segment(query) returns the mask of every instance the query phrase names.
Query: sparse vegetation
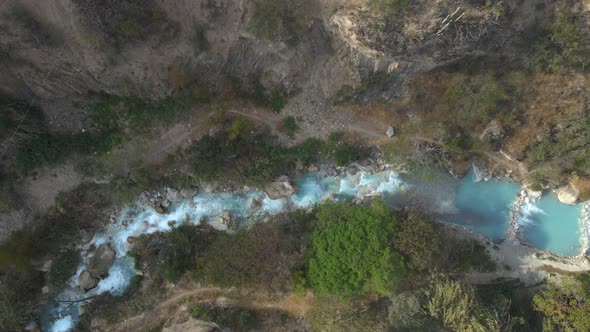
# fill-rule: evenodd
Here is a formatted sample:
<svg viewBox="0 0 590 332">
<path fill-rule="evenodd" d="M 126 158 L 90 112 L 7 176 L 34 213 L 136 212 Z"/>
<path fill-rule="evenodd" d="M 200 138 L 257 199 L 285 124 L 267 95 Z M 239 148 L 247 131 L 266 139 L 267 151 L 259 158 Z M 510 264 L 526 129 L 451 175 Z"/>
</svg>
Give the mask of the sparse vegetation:
<svg viewBox="0 0 590 332">
<path fill-rule="evenodd" d="M 534 297 L 533 301 L 535 310 L 540 311 L 545 317 L 544 324 L 544 328 L 551 331 L 559 330 L 564 331 L 590 331 L 590 317 L 587 312 L 590 312 L 590 278 L 586 275 L 582 275 L 576 278 L 572 277 L 566 278 L 559 285 L 552 283 L 548 284 L 545 290 Z"/>
<path fill-rule="evenodd" d="M 223 328 L 230 328 L 239 331 L 247 331 L 257 329 L 259 329 L 261 325 L 261 320 L 259 316 L 256 312 L 239 308 L 226 308 L 203 303 L 201 303 L 194 306 L 189 309 L 189 315 L 198 319 L 205 321 L 210 321 L 214 322 Z"/>
<path fill-rule="evenodd" d="M 550 25 L 547 37 L 541 40 L 534 49 L 534 53 L 530 63 L 531 68 L 535 70 L 552 71 L 556 71 L 563 68 L 569 67 L 585 69 L 588 64 L 587 56 L 589 52 L 588 46 L 584 44 L 584 39 L 582 31 L 577 27 L 577 23 L 574 18 L 570 17 L 566 14 L 566 8 L 557 13 L 553 23 Z"/>
<path fill-rule="evenodd" d="M 408 10 L 409 6 L 409 0 L 370 0 L 369 3 L 369 8 L 373 13 L 377 15 L 381 15 L 387 17 L 406 14 Z"/>
<path fill-rule="evenodd" d="M 289 136 L 293 136 L 299 129 L 299 126 L 298 126 L 295 118 L 291 116 L 286 116 L 281 122 L 281 127 Z"/>
<path fill-rule="evenodd" d="M 39 299 L 39 291 L 36 286 L 43 281 L 41 274 L 22 275 L 14 272 L 6 271 L 0 271 L 0 329 L 6 331 L 19 330 L 34 318 L 36 304 Z"/>
<path fill-rule="evenodd" d="M 475 292 L 471 287 L 458 281 L 455 281 L 446 277 L 435 277 L 425 292 L 427 299 L 425 306 L 427 315 L 440 322 L 446 329 L 463 332 L 474 331 L 500 331 L 500 322 L 497 321 L 497 316 L 477 299 Z"/>
<path fill-rule="evenodd" d="M 435 260 L 441 249 L 441 241 L 438 226 L 434 222 L 432 218 L 415 211 L 405 211 L 398 214 L 397 229 L 393 241 L 394 246 L 406 259 L 408 268 L 419 271 L 423 271 L 429 269 L 435 264 Z"/>
<path fill-rule="evenodd" d="M 209 43 L 206 36 L 206 29 L 205 27 L 202 23 L 198 22 L 194 22 L 193 27 L 193 38 L 192 40 L 194 48 L 196 53 L 200 53 L 205 52 L 209 49 Z"/>
<path fill-rule="evenodd" d="M 249 22 L 249 30 L 253 32 L 258 38 L 269 40 L 283 40 L 292 45 L 298 42 L 306 28 L 306 23 L 308 19 L 306 15 L 305 1 L 289 0 L 274 1 L 270 0 L 258 0 L 254 6 L 253 14 Z"/>
</svg>

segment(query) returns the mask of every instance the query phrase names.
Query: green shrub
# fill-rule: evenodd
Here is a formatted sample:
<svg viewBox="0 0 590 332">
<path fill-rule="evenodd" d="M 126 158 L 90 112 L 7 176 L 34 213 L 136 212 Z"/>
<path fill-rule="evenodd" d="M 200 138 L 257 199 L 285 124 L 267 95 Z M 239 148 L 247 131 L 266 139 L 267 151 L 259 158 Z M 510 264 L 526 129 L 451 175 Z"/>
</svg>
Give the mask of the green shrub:
<svg viewBox="0 0 590 332">
<path fill-rule="evenodd" d="M 327 203 L 321 206 L 317 214 L 321 227 L 312 235 L 312 248 L 308 260 L 308 277 L 311 285 L 316 293 L 331 293 L 344 296 L 348 295 L 369 293 L 390 294 L 403 276 L 405 271 L 403 259 L 399 254 L 391 250 L 390 245 L 395 230 L 396 220 L 390 213 L 383 202 L 376 200 L 369 206 L 350 206 L 345 203 Z"/>
<path fill-rule="evenodd" d="M 278 114 L 286 105 L 286 101 L 283 97 L 281 93 L 277 91 L 276 91 L 272 93 L 270 101 L 270 107 L 273 112 Z"/>
<path fill-rule="evenodd" d="M 582 31 L 578 28 L 574 19 L 568 16 L 562 11 L 557 14 L 555 19 L 549 28 L 549 31 L 546 38 L 539 42 L 534 49 L 534 53 L 530 62 L 530 67 L 535 70 L 556 71 L 565 67 L 571 67 L 584 69 L 588 63 L 587 57 L 588 53 L 588 49 L 585 45 Z"/>
<path fill-rule="evenodd" d="M 293 116 L 288 116 L 282 119 L 281 126 L 289 135 L 292 135 L 299 130 L 299 126 L 297 125 L 296 120 Z"/>
<path fill-rule="evenodd" d="M 87 132 L 78 134 L 54 136 L 56 135 L 44 134 L 34 137 L 18 147 L 16 158 L 17 167 L 22 173 L 27 174 L 35 168 L 46 165 L 52 165 L 62 161 L 66 158 L 75 153 L 86 155 L 94 152 L 101 153 L 111 148 L 111 143 L 108 138 L 101 135 L 94 135 Z"/>
<path fill-rule="evenodd" d="M 166 280 L 173 283 L 177 282 L 184 273 L 192 271 L 196 268 L 196 258 L 198 254 L 206 249 L 216 238 L 218 234 L 214 231 L 205 227 L 188 225 L 182 224 L 169 232 L 150 236 L 146 235 L 139 238 L 130 255 L 133 257 L 137 266 L 141 267 L 145 266 L 151 279 L 158 283 Z"/>
<path fill-rule="evenodd" d="M 188 314 L 192 317 L 205 321 L 209 321 L 213 320 L 212 314 L 209 306 L 204 304 L 197 304 L 188 309 Z"/>
<path fill-rule="evenodd" d="M 75 274 L 77 266 L 80 261 L 80 256 L 78 252 L 74 250 L 68 250 L 57 257 L 53 262 L 50 270 L 47 275 L 47 285 L 52 293 L 60 290 L 69 279 L 71 277 Z"/>
<path fill-rule="evenodd" d="M 342 166 L 346 166 L 353 158 L 355 151 L 354 147 L 347 143 L 345 143 L 339 146 L 338 146 L 334 152 L 334 157 L 337 164 L 337 165 Z"/>
<path fill-rule="evenodd" d="M 399 220 L 393 243 L 395 248 L 406 258 L 408 268 L 420 271 L 426 270 L 433 267 L 434 262 L 441 249 L 441 240 L 439 234 L 439 230 L 433 219 L 427 216 L 414 211 L 401 212 L 397 220 Z"/>
<path fill-rule="evenodd" d="M 206 36 L 206 31 L 205 27 L 202 23 L 198 22 L 194 22 L 193 25 L 193 36 L 192 40 L 194 49 L 195 49 L 196 53 L 201 53 L 207 51 L 209 48 L 209 43 Z"/>
<path fill-rule="evenodd" d="M 478 241 L 473 239 L 469 240 L 462 240 L 452 239 L 443 239 L 441 254 L 446 257 L 439 259 L 439 268 L 445 271 L 452 272 L 468 272 L 472 270 L 483 272 L 494 272 L 497 268 L 497 264 L 489 255 L 485 246 Z"/>
<path fill-rule="evenodd" d="M 590 290 L 587 277 L 575 278 L 567 277 L 562 280 L 559 285 L 552 283 L 548 284 L 545 289 L 534 297 L 533 302 L 535 310 L 540 312 L 544 315 L 545 319 L 544 325 L 548 327 L 548 330 L 571 331 L 590 331 L 590 317 L 587 312 L 590 312 Z"/>
<path fill-rule="evenodd" d="M 123 97 L 111 95 L 106 95 L 90 109 L 90 117 L 92 125 L 103 133 L 108 134 L 112 134 L 128 132 L 141 132 L 159 122 L 168 123 L 172 121 L 182 108 L 175 100 L 169 97 L 155 101 L 146 100 L 135 96 Z"/>
</svg>

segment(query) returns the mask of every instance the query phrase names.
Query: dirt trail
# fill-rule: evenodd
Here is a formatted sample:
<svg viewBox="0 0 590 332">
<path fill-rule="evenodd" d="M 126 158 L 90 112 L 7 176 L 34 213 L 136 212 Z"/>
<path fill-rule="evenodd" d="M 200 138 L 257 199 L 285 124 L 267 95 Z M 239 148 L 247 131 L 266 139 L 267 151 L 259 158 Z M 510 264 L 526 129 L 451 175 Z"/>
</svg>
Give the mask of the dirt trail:
<svg viewBox="0 0 590 332">
<path fill-rule="evenodd" d="M 120 332 L 146 330 L 161 323 L 163 320 L 170 321 L 186 314 L 188 307 L 187 303 L 193 304 L 204 301 L 212 302 L 221 307 L 234 307 L 261 312 L 269 311 L 284 312 L 294 317 L 303 317 L 311 304 L 313 303 L 313 295 L 309 293 L 305 296 L 300 297 L 291 295 L 286 297 L 270 298 L 262 294 L 254 294 L 243 300 L 243 295 L 237 294 L 235 289 L 224 289 L 216 287 L 205 287 L 196 289 L 180 290 L 158 304 L 151 310 L 145 311 L 138 315 L 127 319 L 115 325 L 106 327 L 103 331 L 122 331 Z M 241 299 L 235 299 L 230 296 L 240 296 Z"/>
</svg>

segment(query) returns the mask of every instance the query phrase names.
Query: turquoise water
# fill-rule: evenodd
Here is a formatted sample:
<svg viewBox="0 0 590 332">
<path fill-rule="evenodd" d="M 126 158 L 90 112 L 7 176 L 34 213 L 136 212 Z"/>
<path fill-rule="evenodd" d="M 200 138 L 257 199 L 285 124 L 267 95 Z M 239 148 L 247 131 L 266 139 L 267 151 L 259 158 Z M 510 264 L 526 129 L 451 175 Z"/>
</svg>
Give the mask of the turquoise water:
<svg viewBox="0 0 590 332">
<path fill-rule="evenodd" d="M 452 221 L 469 229 L 482 234 L 493 240 L 498 240 L 503 239 L 510 225 L 509 215 L 521 186 L 513 182 L 507 181 L 499 181 L 494 179 L 476 182 L 473 171 L 459 183 L 457 190 L 456 205 L 460 212 Z"/>
<path fill-rule="evenodd" d="M 521 211 L 522 216 L 519 220 L 519 227 L 522 232 L 524 240 L 533 246 L 539 248 L 562 255 L 569 256 L 574 256 L 580 253 L 581 249 L 582 228 L 580 220 L 581 212 L 581 205 L 568 205 L 560 203 L 553 194 L 547 194 L 540 199 L 524 205 Z"/>
<path fill-rule="evenodd" d="M 447 172 L 441 171 L 423 170 L 420 176 L 413 176 L 409 181 L 415 190 L 415 196 L 411 200 L 421 202 L 419 207 L 433 214 L 440 220 L 465 227 L 470 230 L 482 234 L 492 240 L 499 240 L 503 239 L 510 225 L 509 214 L 520 190 L 520 185 L 509 181 L 500 181 L 493 179 L 486 181 L 476 181 L 473 170 L 464 178 L 459 181 L 450 176 Z"/>
</svg>

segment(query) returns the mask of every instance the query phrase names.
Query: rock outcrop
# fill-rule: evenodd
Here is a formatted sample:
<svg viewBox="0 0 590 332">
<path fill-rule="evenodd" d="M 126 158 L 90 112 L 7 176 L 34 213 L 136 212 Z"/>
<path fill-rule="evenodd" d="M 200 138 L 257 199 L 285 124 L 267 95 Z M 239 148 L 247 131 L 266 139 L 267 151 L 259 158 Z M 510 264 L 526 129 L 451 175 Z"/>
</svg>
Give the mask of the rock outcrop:
<svg viewBox="0 0 590 332">
<path fill-rule="evenodd" d="M 180 191 L 176 189 L 172 188 L 166 188 L 166 199 L 171 202 L 179 202 L 183 200 L 185 198 L 184 197 Z"/>
<path fill-rule="evenodd" d="M 188 199 L 192 198 L 197 195 L 198 191 L 198 188 L 194 187 L 192 188 L 187 188 L 181 189 L 181 193 L 184 198 Z"/>
<path fill-rule="evenodd" d="M 480 136 L 481 140 L 489 142 L 496 141 L 504 137 L 505 133 L 505 131 L 500 122 L 496 120 L 492 120 L 486 127 Z"/>
<path fill-rule="evenodd" d="M 392 138 L 395 134 L 394 128 L 390 126 L 390 128 L 389 126 L 386 132 L 387 137 Z"/>
<path fill-rule="evenodd" d="M 556 190 L 557 198 L 558 196 L 559 201 L 565 204 L 575 204 L 578 200 L 579 195 L 579 191 L 574 187 L 570 184 L 567 185 L 562 187 L 561 187 Z"/>
<path fill-rule="evenodd" d="M 99 279 L 93 275 L 90 271 L 86 270 L 85 270 L 80 273 L 80 274 L 78 278 L 78 283 L 79 287 L 85 291 L 91 290 L 97 286 L 99 282 Z"/>
<path fill-rule="evenodd" d="M 96 277 L 103 278 L 107 276 L 108 272 L 114 261 L 116 257 L 116 254 L 114 250 L 109 247 L 111 246 L 104 244 L 97 248 L 94 254 L 90 260 L 88 266 L 88 271 Z"/>
<path fill-rule="evenodd" d="M 221 213 L 221 214 L 218 218 L 218 222 L 223 225 L 229 225 L 231 222 L 232 221 L 231 214 L 229 211 L 226 210 Z"/>
<path fill-rule="evenodd" d="M 286 176 L 282 176 L 270 184 L 266 187 L 265 191 L 269 198 L 273 199 L 277 199 L 290 196 L 296 192 L 296 188 L 292 181 Z"/>
</svg>

